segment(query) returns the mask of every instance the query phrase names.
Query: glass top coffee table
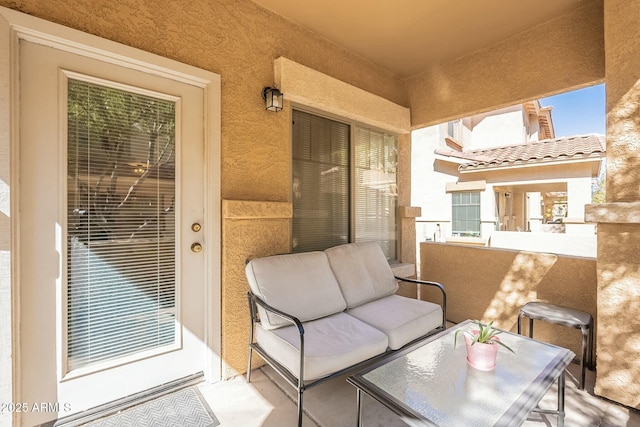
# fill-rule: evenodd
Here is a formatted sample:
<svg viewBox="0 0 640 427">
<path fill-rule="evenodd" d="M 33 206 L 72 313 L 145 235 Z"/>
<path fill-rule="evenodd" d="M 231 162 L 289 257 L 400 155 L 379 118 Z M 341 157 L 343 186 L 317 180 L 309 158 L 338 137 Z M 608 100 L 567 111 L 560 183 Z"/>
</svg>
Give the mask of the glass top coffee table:
<svg viewBox="0 0 640 427">
<path fill-rule="evenodd" d="M 349 377 L 348 381 L 357 388 L 357 426 L 362 426 L 362 392 L 367 394 L 401 416 L 404 422 L 411 426 L 463 427 L 502 426 L 510 427 L 522 425 L 531 411 L 557 414 L 559 427 L 564 426 L 564 409 L 565 369 L 575 355 L 570 350 L 507 332 L 500 333 L 500 339 L 514 350 L 515 355 L 503 348 L 499 349 L 495 369 L 491 371 L 480 371 L 469 366 L 466 361 L 466 350 L 462 336 L 458 336 L 458 344 L 454 350 L 454 334 L 457 329 L 470 330 L 476 326 L 468 320 L 392 355 Z M 537 405 L 556 380 L 558 381 L 558 409 L 551 411 L 537 409 Z"/>
</svg>

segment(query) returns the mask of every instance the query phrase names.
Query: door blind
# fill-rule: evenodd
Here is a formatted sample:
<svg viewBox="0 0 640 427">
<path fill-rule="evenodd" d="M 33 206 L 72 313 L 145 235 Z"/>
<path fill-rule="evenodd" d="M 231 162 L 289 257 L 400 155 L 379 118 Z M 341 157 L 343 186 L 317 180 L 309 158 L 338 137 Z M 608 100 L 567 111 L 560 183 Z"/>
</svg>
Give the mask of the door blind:
<svg viewBox="0 0 640 427">
<path fill-rule="evenodd" d="M 176 341 L 175 218 L 175 141 L 176 105 L 173 101 L 74 79 L 68 80 L 67 224 L 67 314 L 66 319 L 67 341 L 67 370 L 78 369 L 170 345 Z"/>
</svg>

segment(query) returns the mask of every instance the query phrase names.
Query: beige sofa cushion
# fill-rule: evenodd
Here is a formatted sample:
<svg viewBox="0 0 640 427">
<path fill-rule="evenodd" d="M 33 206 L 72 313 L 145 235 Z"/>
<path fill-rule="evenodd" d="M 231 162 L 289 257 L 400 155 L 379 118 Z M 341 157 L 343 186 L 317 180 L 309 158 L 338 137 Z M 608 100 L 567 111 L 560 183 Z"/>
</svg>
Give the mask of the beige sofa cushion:
<svg viewBox="0 0 640 427">
<path fill-rule="evenodd" d="M 245 272 L 252 292 L 273 307 L 298 318 L 303 322 L 320 318 L 344 311 L 346 304 L 324 252 L 317 251 L 305 253 L 278 255 L 251 260 L 246 266 Z M 291 323 L 272 313 L 268 313 L 258 306 L 262 323 L 265 329 L 271 329 L 291 325 Z"/>
<path fill-rule="evenodd" d="M 323 377 L 385 352 L 388 345 L 388 338 L 384 333 L 345 313 L 339 313 L 334 315 L 305 323 L 304 346 L 305 351 L 304 364 L 304 381 L 311 380 Z M 268 331 L 258 325 L 256 329 L 256 340 L 265 351 L 297 377 L 299 377 L 299 357 L 300 342 L 297 328 L 290 326 Z"/>
<path fill-rule="evenodd" d="M 338 246 L 324 250 L 349 308 L 353 308 L 373 300 L 394 294 L 397 290 L 398 286 L 388 262 L 380 246 L 375 242 L 357 242 Z"/>
<path fill-rule="evenodd" d="M 348 310 L 347 313 L 378 329 L 387 335 L 389 339 L 389 348 L 395 350 L 441 326 L 443 314 L 441 306 L 433 303 L 395 295 L 391 295 Z"/>
</svg>

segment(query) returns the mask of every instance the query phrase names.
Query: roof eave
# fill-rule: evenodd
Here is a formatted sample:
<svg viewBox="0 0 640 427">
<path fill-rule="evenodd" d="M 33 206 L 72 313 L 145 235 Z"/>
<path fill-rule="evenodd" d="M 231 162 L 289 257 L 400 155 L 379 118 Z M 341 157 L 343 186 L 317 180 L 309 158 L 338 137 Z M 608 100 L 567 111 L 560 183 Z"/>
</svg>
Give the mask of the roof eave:
<svg viewBox="0 0 640 427">
<path fill-rule="evenodd" d="M 483 172 L 534 167 L 553 165 L 573 164 L 578 163 L 595 162 L 599 162 L 606 157 L 606 153 L 595 153 L 586 157 L 563 159 L 544 159 L 532 161 L 522 161 L 505 164 L 491 165 L 492 164 L 473 166 L 463 169 L 459 167 L 458 169 L 461 174 L 479 172 Z"/>
<path fill-rule="evenodd" d="M 470 162 L 468 161 L 470 160 L 461 158 L 449 156 L 444 155 L 436 154 L 434 158 L 436 160 L 438 160 L 452 163 L 460 165 L 464 164 Z"/>
</svg>

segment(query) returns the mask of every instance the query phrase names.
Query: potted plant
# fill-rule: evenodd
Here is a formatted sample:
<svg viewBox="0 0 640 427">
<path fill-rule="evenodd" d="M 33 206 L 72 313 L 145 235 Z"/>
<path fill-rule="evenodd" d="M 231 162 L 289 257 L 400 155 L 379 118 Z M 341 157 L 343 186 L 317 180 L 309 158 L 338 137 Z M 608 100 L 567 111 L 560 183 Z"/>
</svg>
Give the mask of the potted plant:
<svg viewBox="0 0 640 427">
<path fill-rule="evenodd" d="M 463 331 L 459 328 L 454 335 L 454 348 L 456 347 L 458 334 L 462 331 L 464 337 L 467 349 L 467 361 L 469 365 L 477 369 L 487 371 L 495 369 L 497 352 L 500 345 L 515 354 L 515 352 L 509 346 L 502 342 L 497 335 L 503 332 L 493 327 L 493 321 L 488 324 L 484 324 L 479 321 L 472 321 L 477 325 L 479 329 Z"/>
</svg>

